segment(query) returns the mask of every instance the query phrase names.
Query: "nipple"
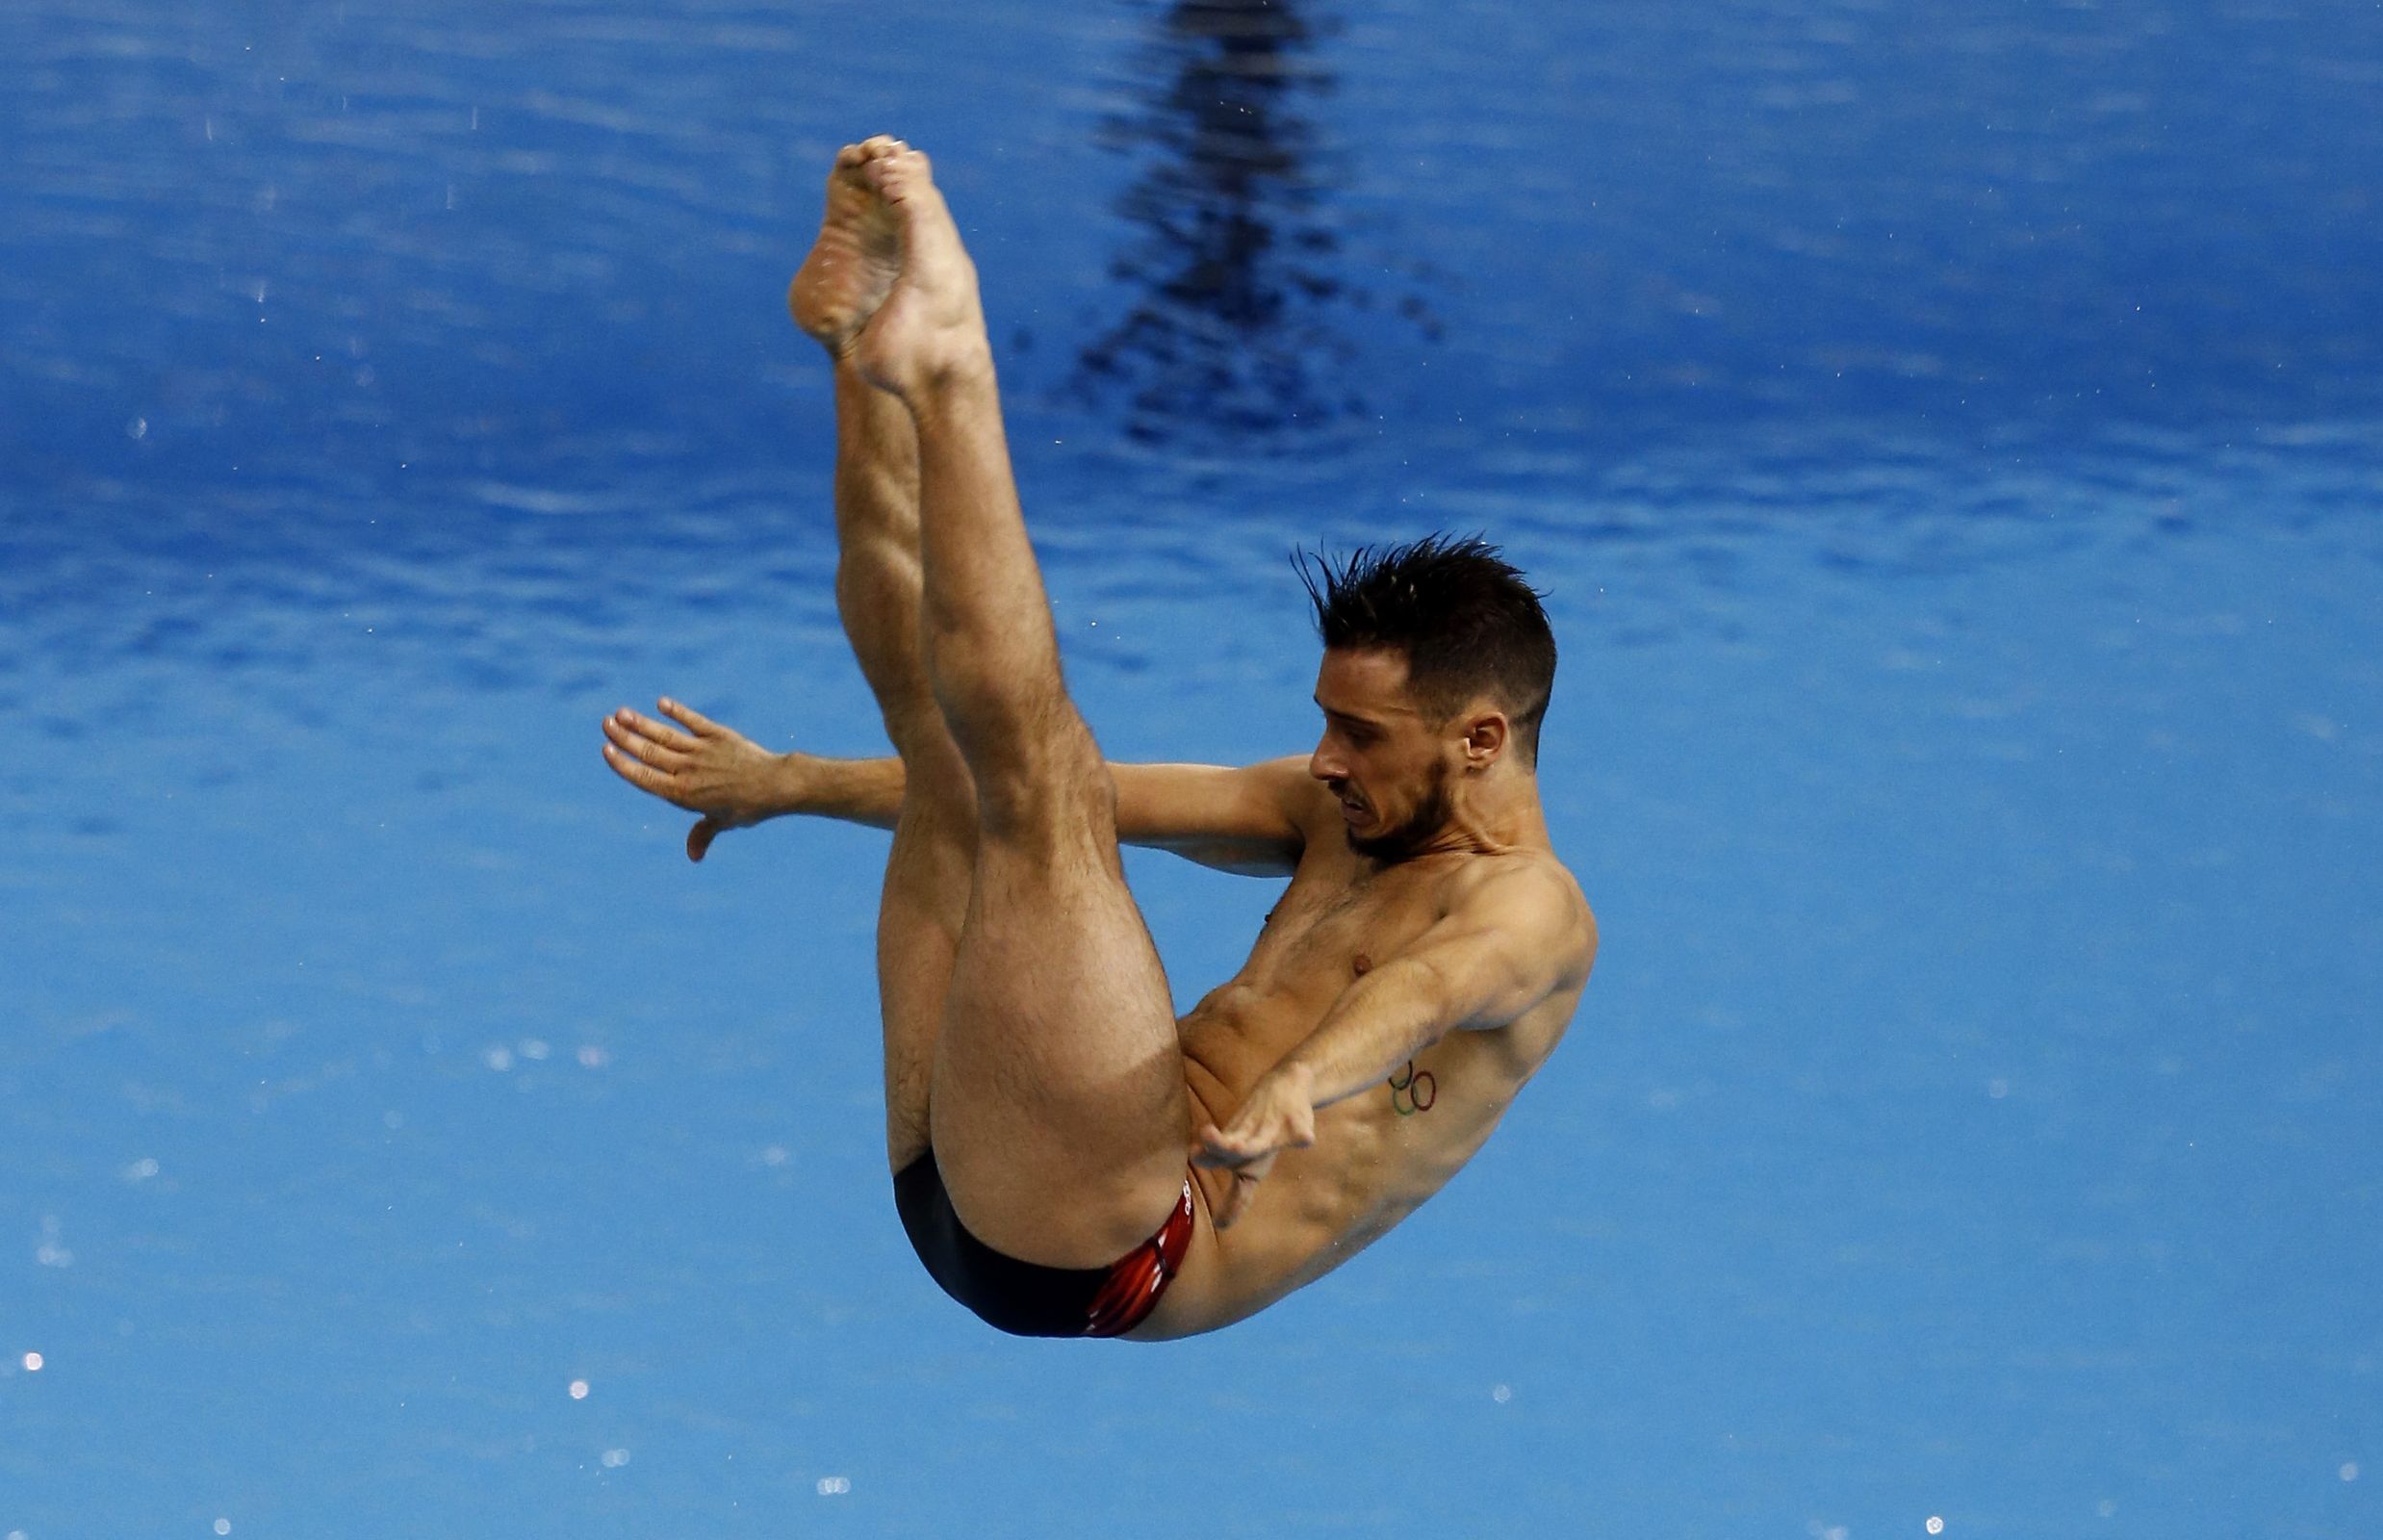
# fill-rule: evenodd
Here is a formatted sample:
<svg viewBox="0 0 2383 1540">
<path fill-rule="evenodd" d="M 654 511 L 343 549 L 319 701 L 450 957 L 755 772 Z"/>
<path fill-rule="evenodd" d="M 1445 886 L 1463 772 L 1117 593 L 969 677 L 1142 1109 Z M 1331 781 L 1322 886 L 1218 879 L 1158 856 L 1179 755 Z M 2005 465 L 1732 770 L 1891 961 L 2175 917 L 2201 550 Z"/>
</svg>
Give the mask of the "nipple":
<svg viewBox="0 0 2383 1540">
<path fill-rule="evenodd" d="M 1367 954 L 1360 952 L 1353 959 L 1353 971 L 1355 976 L 1362 976 L 1371 970 L 1372 964 L 1371 959 Z"/>
</svg>

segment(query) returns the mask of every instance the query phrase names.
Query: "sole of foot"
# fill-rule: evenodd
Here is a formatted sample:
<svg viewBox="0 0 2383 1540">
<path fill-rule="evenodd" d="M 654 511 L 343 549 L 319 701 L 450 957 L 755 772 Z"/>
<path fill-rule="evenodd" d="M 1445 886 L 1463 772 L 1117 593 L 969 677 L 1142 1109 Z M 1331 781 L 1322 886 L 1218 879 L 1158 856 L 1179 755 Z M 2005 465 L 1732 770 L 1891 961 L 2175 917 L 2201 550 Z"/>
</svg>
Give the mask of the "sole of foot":
<svg viewBox="0 0 2383 1540">
<path fill-rule="evenodd" d="M 900 140 L 880 136 L 842 148 L 827 180 L 825 213 L 817 241 L 789 284 L 786 303 L 796 326 L 838 356 L 848 353 L 859 330 L 882 306 L 900 276 L 904 246 L 894 211 L 864 172 L 867 166 L 904 149 Z"/>
<path fill-rule="evenodd" d="M 871 190 L 891 220 L 899 248 L 899 269 L 889 290 L 851 339 L 852 357 L 866 378 L 906 398 L 960 379 L 990 378 L 991 363 L 974 269 L 924 154 L 891 140 L 881 153 L 863 154 L 854 172 Z"/>
</svg>

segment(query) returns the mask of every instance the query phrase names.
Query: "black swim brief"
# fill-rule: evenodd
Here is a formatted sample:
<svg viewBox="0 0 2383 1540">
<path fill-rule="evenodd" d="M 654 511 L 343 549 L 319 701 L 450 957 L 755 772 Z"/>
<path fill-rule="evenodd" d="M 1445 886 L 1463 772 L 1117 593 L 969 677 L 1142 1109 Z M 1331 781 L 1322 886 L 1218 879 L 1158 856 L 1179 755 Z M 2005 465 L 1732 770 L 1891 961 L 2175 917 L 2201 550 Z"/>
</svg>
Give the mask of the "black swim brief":
<svg viewBox="0 0 2383 1540">
<path fill-rule="evenodd" d="M 1108 1267 L 1081 1270 L 1049 1268 L 1020 1261 L 988 1247 L 964 1228 L 952 1205 L 931 1150 L 893 1177 L 897 1208 L 906 1232 L 928 1273 L 950 1296 L 995 1328 L 1013 1335 L 1042 1337 L 1119 1336 L 1146 1319 L 1179 1269 L 1194 1230 L 1191 1186 L 1188 1176 L 1179 1200 L 1157 1234 Z"/>
</svg>

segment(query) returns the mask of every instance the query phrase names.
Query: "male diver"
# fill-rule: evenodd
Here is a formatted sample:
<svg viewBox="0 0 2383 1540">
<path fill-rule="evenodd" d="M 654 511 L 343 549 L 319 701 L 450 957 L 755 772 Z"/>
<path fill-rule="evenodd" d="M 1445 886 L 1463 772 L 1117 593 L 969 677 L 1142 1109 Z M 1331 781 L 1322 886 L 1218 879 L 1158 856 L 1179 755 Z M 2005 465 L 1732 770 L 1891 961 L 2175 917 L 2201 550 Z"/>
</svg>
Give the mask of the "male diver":
<svg viewBox="0 0 2383 1540">
<path fill-rule="evenodd" d="M 1316 565 L 1309 582 L 1325 646 L 1315 693 L 1324 725 L 1314 754 L 1237 768 L 1106 762 L 1063 684 L 1052 620 L 1012 480 L 975 271 L 923 154 L 884 136 L 842 150 L 829 178 L 824 228 L 788 292 L 796 324 L 827 347 L 835 379 L 838 611 L 899 758 L 858 761 L 772 754 L 668 698 L 660 721 L 624 707 L 604 721 L 606 762 L 631 784 L 700 814 L 686 848 L 698 861 L 719 832 L 795 812 L 892 829 L 878 931 L 888 1156 L 901 1222 L 935 1282 L 993 1326 L 1018 1335 L 1182 1338 L 1237 1322 L 1338 1266 L 1411 1213 L 1474 1153 L 1562 1035 L 1589 976 L 1598 939 L 1591 909 L 1550 849 L 1534 771 L 1556 650 L 1536 595 L 1490 546 L 1437 537 Z M 1178 1021 L 1161 962 L 1122 874 L 1120 839 L 1232 871 L 1291 877 L 1242 971 Z"/>
</svg>

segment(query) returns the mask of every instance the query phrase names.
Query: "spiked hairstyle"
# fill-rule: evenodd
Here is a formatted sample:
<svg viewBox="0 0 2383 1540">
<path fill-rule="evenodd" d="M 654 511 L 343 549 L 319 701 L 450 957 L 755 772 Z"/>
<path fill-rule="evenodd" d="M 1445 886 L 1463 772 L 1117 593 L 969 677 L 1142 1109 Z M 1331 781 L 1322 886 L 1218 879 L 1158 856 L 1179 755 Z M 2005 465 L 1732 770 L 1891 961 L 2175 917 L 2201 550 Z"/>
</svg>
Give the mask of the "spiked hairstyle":
<svg viewBox="0 0 2383 1540">
<path fill-rule="evenodd" d="M 1556 663 L 1556 646 L 1537 592 L 1484 538 L 1433 534 L 1404 545 L 1360 548 L 1341 558 L 1301 551 L 1293 557 L 1315 606 L 1317 627 L 1326 649 L 1378 647 L 1399 651 L 1408 660 L 1409 686 L 1422 706 L 1445 719 L 1482 695 L 1506 711 L 1525 764 L 1535 764 L 1540 728 L 1549 703 Z"/>
</svg>

